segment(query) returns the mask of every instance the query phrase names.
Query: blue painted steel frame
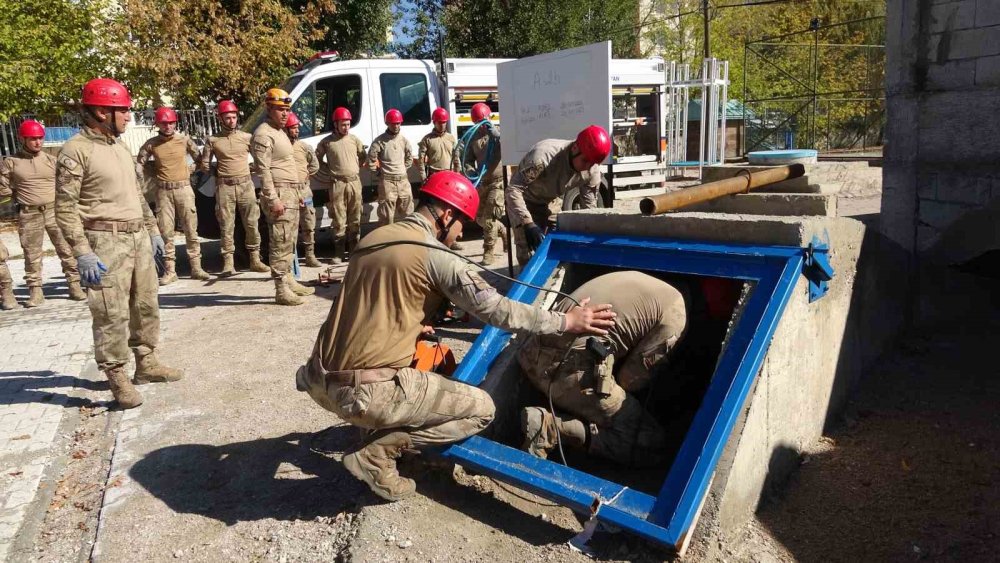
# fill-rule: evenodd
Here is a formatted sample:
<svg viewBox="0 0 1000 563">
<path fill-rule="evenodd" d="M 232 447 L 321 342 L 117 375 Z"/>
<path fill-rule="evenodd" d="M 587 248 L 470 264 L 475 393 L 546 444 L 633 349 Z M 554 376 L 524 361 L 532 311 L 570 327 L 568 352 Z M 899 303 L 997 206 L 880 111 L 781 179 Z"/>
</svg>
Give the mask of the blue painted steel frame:
<svg viewBox="0 0 1000 563">
<path fill-rule="evenodd" d="M 700 243 L 655 239 L 589 235 L 562 232 L 549 235 L 520 275 L 520 280 L 542 286 L 561 262 L 742 279 L 756 284 L 720 358 L 715 373 L 657 498 L 477 436 L 448 447 L 442 453 L 496 478 L 521 487 L 587 514 L 599 498 L 598 519 L 632 531 L 654 542 L 677 548 L 691 529 L 722 452 L 763 361 L 768 346 L 803 267 L 804 248 Z M 475 386 L 481 384 L 494 360 L 510 338 L 510 334 L 494 327 L 485 328 L 459 366 L 453 378 Z M 517 284 L 508 297 L 531 303 L 539 291 Z"/>
</svg>

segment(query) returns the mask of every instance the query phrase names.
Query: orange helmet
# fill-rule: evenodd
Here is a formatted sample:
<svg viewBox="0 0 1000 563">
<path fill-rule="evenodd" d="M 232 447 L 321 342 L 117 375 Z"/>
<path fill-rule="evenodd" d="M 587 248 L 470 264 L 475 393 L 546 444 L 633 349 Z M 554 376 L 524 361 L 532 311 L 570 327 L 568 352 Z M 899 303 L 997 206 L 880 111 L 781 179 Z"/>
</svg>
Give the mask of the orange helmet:
<svg viewBox="0 0 1000 563">
<path fill-rule="evenodd" d="M 477 190 L 465 176 L 453 171 L 444 170 L 433 174 L 421 187 L 420 191 L 437 199 L 455 208 L 469 220 L 475 220 L 479 204 L 479 196 Z"/>
<path fill-rule="evenodd" d="M 290 108 L 292 100 L 287 92 L 279 88 L 272 88 L 266 91 L 265 102 L 267 105 L 282 108 Z"/>
</svg>

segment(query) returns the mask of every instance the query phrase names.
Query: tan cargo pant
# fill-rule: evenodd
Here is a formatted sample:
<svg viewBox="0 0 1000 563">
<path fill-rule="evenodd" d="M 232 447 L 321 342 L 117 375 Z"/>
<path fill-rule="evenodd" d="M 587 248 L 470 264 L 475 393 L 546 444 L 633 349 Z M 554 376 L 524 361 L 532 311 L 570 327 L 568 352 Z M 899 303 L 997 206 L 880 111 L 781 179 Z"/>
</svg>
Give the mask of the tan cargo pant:
<svg viewBox="0 0 1000 563">
<path fill-rule="evenodd" d="M 99 369 L 105 370 L 128 363 L 130 347 L 138 356 L 144 356 L 154 351 L 157 346 L 159 333 L 158 282 L 149 235 L 144 229 L 136 233 L 117 233 L 98 231 L 86 231 L 86 236 L 94 252 L 109 271 L 103 274 L 100 286 L 87 286 L 88 302 L 93 321 L 92 325 L 96 359 Z"/>
<path fill-rule="evenodd" d="M 306 249 L 313 248 L 315 244 L 316 212 L 312 198 L 313 198 L 312 191 L 308 182 L 300 187 L 299 206 L 298 241 L 302 243 Z"/>
<path fill-rule="evenodd" d="M 236 222 L 238 216 L 243 225 L 246 236 L 245 241 L 246 249 L 251 252 L 258 250 L 260 246 L 260 236 L 258 225 L 260 210 L 256 198 L 253 184 L 249 179 L 244 183 L 229 185 L 217 181 L 216 206 L 216 214 L 220 224 L 221 234 L 221 255 L 231 255 L 235 252 L 234 233 Z"/>
<path fill-rule="evenodd" d="M 197 232 L 197 216 L 194 191 L 190 185 L 178 188 L 168 189 L 160 187 L 157 192 L 157 212 L 158 226 L 165 243 L 165 258 L 168 263 L 176 262 L 176 255 L 174 239 L 177 221 L 179 218 L 186 241 L 186 247 L 189 260 L 193 262 L 201 258 L 200 244 Z"/>
<path fill-rule="evenodd" d="M 292 263 L 300 213 L 300 202 L 298 185 L 286 184 L 276 188 L 280 199 L 285 207 L 284 213 L 276 217 L 266 202 L 260 203 L 265 210 L 265 217 L 269 226 L 269 262 L 272 278 L 279 279 L 283 277 L 292 270 Z"/>
<path fill-rule="evenodd" d="M 18 217 L 18 232 L 24 255 L 25 265 L 25 273 L 24 278 L 28 287 L 42 286 L 42 265 L 44 236 L 46 232 L 60 259 L 63 272 L 68 282 L 78 282 L 80 278 L 75 257 L 71 247 L 65 239 L 55 220 L 54 203 L 49 205 L 34 207 L 22 207 Z"/>
<path fill-rule="evenodd" d="M 412 195 L 412 189 L 406 176 L 392 176 L 384 175 L 379 178 L 378 191 L 378 199 L 377 214 L 379 226 L 390 224 L 404 218 L 412 212 L 414 207 Z"/>
<path fill-rule="evenodd" d="M 361 218 L 363 206 L 362 186 L 359 177 L 349 178 L 333 178 L 329 192 L 328 208 L 331 218 L 335 239 L 342 239 L 347 233 L 356 234 L 360 233 Z"/>
<path fill-rule="evenodd" d="M 556 225 L 556 219 L 562 207 L 562 201 L 560 197 L 547 204 L 542 204 L 526 202 L 526 207 L 534 222 L 538 226 L 544 231 L 554 229 Z M 523 266 L 528 262 L 533 254 L 533 251 L 529 249 L 524 232 L 523 226 L 518 226 L 513 229 L 514 244 L 516 251 L 516 255 L 518 263 Z"/>
<path fill-rule="evenodd" d="M 9 257 L 9 251 L 0 239 L 0 284 L 5 285 L 9 284 L 13 286 L 13 280 L 6 262 Z"/>
<path fill-rule="evenodd" d="M 475 222 L 482 228 L 484 248 L 494 248 L 497 238 L 502 235 L 504 227 L 501 220 L 505 214 L 504 188 L 502 180 L 487 185 L 483 184 L 478 187 L 480 202 Z"/>
<path fill-rule="evenodd" d="M 435 373 L 406 368 L 399 370 L 393 380 L 377 383 L 342 386 L 326 381 L 324 375 L 311 373 L 309 366 L 302 366 L 298 378 L 306 371 L 306 388 L 311 397 L 321 406 L 333 412 L 352 425 L 371 430 L 391 429 L 408 433 L 415 448 L 453 443 L 482 431 L 494 419 L 495 407 L 491 397 L 479 388 L 453 381 Z"/>
<path fill-rule="evenodd" d="M 591 436 L 588 454 L 634 466 L 654 465 L 664 460 L 666 435 L 665 430 L 634 396 L 628 393 L 617 383 L 611 384 L 608 395 L 596 392 L 595 361 L 585 349 L 572 349 L 559 368 L 565 349 L 560 350 L 539 345 L 537 338 L 530 338 L 519 352 L 518 360 L 527 379 L 542 393 L 550 396 L 555 407 L 578 417 L 590 427 Z M 630 356 L 638 356 L 639 362 L 632 361 L 632 369 L 641 364 L 642 354 L 630 354 L 623 359 L 627 366 L 630 362 Z"/>
</svg>

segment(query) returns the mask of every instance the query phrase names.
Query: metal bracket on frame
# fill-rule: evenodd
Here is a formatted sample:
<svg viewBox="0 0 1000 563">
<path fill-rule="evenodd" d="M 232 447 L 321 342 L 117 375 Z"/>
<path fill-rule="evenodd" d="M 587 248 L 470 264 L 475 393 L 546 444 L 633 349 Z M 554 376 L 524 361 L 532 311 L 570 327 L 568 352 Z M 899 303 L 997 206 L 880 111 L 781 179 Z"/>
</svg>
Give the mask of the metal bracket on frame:
<svg viewBox="0 0 1000 563">
<path fill-rule="evenodd" d="M 829 288 L 829 281 L 834 277 L 834 270 L 829 260 L 829 245 L 814 237 L 808 247 L 804 249 L 804 257 L 802 269 L 802 274 L 809 281 L 809 303 L 815 302 L 825 296 Z"/>
</svg>

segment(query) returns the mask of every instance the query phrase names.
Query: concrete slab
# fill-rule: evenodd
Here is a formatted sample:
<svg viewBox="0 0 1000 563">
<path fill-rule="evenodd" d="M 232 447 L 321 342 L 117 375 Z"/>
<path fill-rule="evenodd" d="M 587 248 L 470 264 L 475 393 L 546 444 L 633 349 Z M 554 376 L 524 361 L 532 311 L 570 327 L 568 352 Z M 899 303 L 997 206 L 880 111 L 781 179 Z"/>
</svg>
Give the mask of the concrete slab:
<svg viewBox="0 0 1000 563">
<path fill-rule="evenodd" d="M 559 231 L 678 239 L 711 242 L 805 247 L 816 237 L 830 242 L 830 260 L 836 272 L 827 296 L 810 304 L 807 279 L 800 278 L 774 335 L 763 364 L 720 461 L 696 533 L 723 536 L 742 528 L 767 491 L 781 484 L 798 465 L 801 453 L 835 422 L 863 371 L 877 359 L 904 325 L 903 293 L 894 290 L 899 282 L 893 277 L 907 258 L 901 248 L 856 220 L 826 216 L 790 217 L 704 213 L 679 213 L 648 217 L 600 209 L 564 213 L 559 216 Z M 517 396 L 508 386 L 520 378 L 510 376 L 519 368 L 511 361 L 518 345 L 516 339 L 493 364 L 486 385 L 498 402 L 498 413 L 504 398 Z M 494 429 L 502 434 L 507 429 L 499 416 Z M 561 284 L 555 275 L 550 283 Z"/>
<path fill-rule="evenodd" d="M 685 212 L 703 212 L 756 215 L 791 216 L 824 216 L 833 217 L 837 216 L 837 196 L 827 194 L 753 193 L 747 194 L 739 194 L 720 198 L 707 202 L 683 208 Z"/>
</svg>

